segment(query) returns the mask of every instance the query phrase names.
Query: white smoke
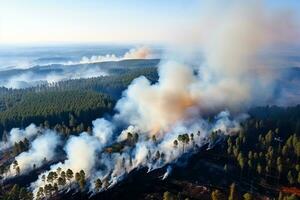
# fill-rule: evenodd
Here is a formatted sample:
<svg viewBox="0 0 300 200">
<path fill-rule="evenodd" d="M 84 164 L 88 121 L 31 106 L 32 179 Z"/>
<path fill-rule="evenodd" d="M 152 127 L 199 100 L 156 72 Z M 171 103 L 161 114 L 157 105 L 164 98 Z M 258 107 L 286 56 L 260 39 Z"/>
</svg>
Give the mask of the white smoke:
<svg viewBox="0 0 300 200">
<path fill-rule="evenodd" d="M 116 105 L 117 114 L 113 118 L 112 122 L 101 119 L 94 121 L 93 136 L 83 132 L 80 136 L 72 136 L 64 149 L 68 157 L 64 162 L 52 165 L 51 170 L 55 170 L 59 167 L 65 170 L 69 168 L 76 172 L 82 169 L 86 171 L 89 186 L 94 185 L 93 181 L 97 178 L 108 181 L 108 185 L 112 186 L 132 170 L 141 167 L 148 167 L 149 171 L 177 161 L 183 154 L 195 151 L 205 144 L 217 142 L 216 138 L 235 133 L 240 130 L 240 123 L 244 116 L 235 115 L 231 118 L 230 111 L 238 112 L 258 102 L 266 102 L 272 94 L 272 86 L 275 77 L 270 67 L 261 65 L 257 56 L 261 50 L 282 42 L 281 38 L 273 30 L 280 30 L 281 36 L 286 35 L 283 26 L 274 27 L 271 18 L 277 18 L 277 13 L 271 16 L 258 1 L 249 3 L 243 1 L 228 8 L 220 14 L 218 19 L 210 29 L 211 33 L 206 35 L 206 40 L 201 41 L 204 46 L 204 63 L 197 69 L 186 64 L 185 60 L 166 61 L 159 66 L 159 81 L 153 85 L 144 76 L 133 81 Z M 118 152 L 108 151 L 105 147 L 121 140 L 126 145 Z M 114 129 L 120 122 L 127 127 L 120 135 L 113 136 Z M 133 144 L 127 140 L 128 131 L 140 135 Z M 36 192 L 38 187 L 46 185 L 40 178 L 32 186 Z M 202 116 L 216 114 L 215 118 L 211 122 Z M 188 140 L 180 140 L 183 134 Z M 107 189 L 104 185 L 102 190 Z"/>
<path fill-rule="evenodd" d="M 154 58 L 154 56 L 149 48 L 145 46 L 134 48 L 131 49 L 122 56 L 117 56 L 113 54 L 103 55 L 94 55 L 90 57 L 85 56 L 80 59 L 80 61 L 69 61 L 64 63 L 60 63 L 66 68 L 63 68 L 63 73 L 59 70 L 45 74 L 41 74 L 33 72 L 25 72 L 11 77 L 7 80 L 1 81 L 0 79 L 0 85 L 4 86 L 4 87 L 17 89 L 22 88 L 32 87 L 41 84 L 53 84 L 60 81 L 74 79 L 85 78 L 89 78 L 103 76 L 108 76 L 109 74 L 102 69 L 97 67 L 93 68 L 86 68 L 83 64 L 90 64 L 104 62 L 117 61 L 135 59 L 149 59 Z M 82 68 L 78 68 L 72 69 L 72 65 L 79 65 L 83 65 Z M 48 63 L 45 67 L 49 67 Z"/>
<path fill-rule="evenodd" d="M 83 67 L 82 69 L 78 69 L 74 70 L 64 71 L 64 73 L 58 72 L 53 72 L 46 74 L 42 74 L 30 72 L 26 72 L 20 75 L 14 76 L 2 82 L 0 80 L 0 85 L 2 85 L 7 88 L 11 88 L 16 89 L 32 87 L 43 84 L 50 84 L 48 85 L 54 84 L 60 81 L 68 80 L 72 79 L 89 78 L 102 76 L 106 76 L 109 74 L 108 73 L 101 69 L 97 68 L 92 68 L 86 69 Z"/>
<path fill-rule="evenodd" d="M 94 121 L 93 122 L 93 135 L 98 138 L 99 141 L 102 146 L 105 145 L 106 145 L 111 141 L 113 134 L 114 127 L 113 126 L 110 122 L 102 118 L 101 119 L 97 119 Z"/>
<path fill-rule="evenodd" d="M 0 150 L 3 149 L 8 148 L 14 145 L 14 144 L 24 140 L 26 137 L 29 141 L 30 140 L 38 134 L 41 130 L 40 128 L 33 124 L 30 124 L 29 126 L 24 129 L 16 128 L 11 129 L 7 136 L 8 136 L 7 141 L 2 141 L 0 144 Z"/>
<path fill-rule="evenodd" d="M 71 62 L 66 63 L 67 65 L 82 64 L 87 64 L 103 62 L 116 61 L 126 60 L 135 59 L 148 59 L 153 58 L 150 48 L 149 48 L 145 46 L 140 46 L 142 47 L 133 48 L 131 49 L 122 56 L 116 56 L 115 54 L 99 55 L 94 55 L 90 57 L 85 56 L 81 58 L 82 59 L 78 62 L 79 63 L 70 61 Z"/>
<path fill-rule="evenodd" d="M 170 166 L 168 166 L 166 171 L 162 178 L 162 180 L 165 180 L 172 172 L 172 167 Z"/>
<path fill-rule="evenodd" d="M 51 170 L 49 171 L 39 175 L 39 179 L 34 183 L 33 183 L 31 187 L 35 188 L 35 192 L 37 192 L 38 187 L 45 185 L 45 183 L 42 179 L 42 175 L 46 175 L 46 177 L 49 173 L 51 171 L 56 171 L 59 167 L 63 171 L 70 169 L 75 173 L 81 171 L 79 170 L 84 170 L 88 178 L 94 171 L 95 173 L 94 169 L 97 162 L 97 154 L 111 141 L 113 132 L 113 128 L 112 124 L 108 121 L 104 119 L 98 119 L 93 122 L 93 135 L 88 135 L 90 134 L 84 132 L 78 136 L 71 136 L 68 140 L 64 148 L 67 158 L 64 162 L 60 162 L 51 166 Z"/>
<path fill-rule="evenodd" d="M 43 162 L 47 161 L 51 161 L 56 155 L 56 149 L 59 144 L 60 144 L 60 140 L 58 134 L 52 131 L 48 130 L 46 130 L 43 134 L 43 135 L 38 136 L 31 144 L 30 149 L 27 151 L 22 153 L 15 157 L 15 159 L 17 162 L 20 169 L 20 174 L 23 174 L 28 172 L 35 168 L 42 166 Z M 15 171 L 13 169 L 13 163 L 11 167 L 11 171 Z"/>
</svg>

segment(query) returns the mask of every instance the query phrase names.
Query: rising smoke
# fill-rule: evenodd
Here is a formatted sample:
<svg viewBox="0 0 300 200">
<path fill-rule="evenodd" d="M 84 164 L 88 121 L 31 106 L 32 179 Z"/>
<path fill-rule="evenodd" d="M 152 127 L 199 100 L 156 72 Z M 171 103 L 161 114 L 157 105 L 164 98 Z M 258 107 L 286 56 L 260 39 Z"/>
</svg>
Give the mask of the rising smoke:
<svg viewBox="0 0 300 200">
<path fill-rule="evenodd" d="M 137 59 L 148 59 L 153 58 L 153 55 L 150 49 L 151 48 L 149 48 L 145 46 L 141 46 L 143 47 L 133 48 L 131 49 L 122 56 L 116 56 L 115 54 L 99 55 L 94 55 L 90 57 L 85 57 L 87 56 L 82 57 L 80 61 L 78 62 L 71 62 L 66 63 L 67 65 L 80 64 L 88 64 L 101 62 L 116 61 L 124 60 Z"/>
<path fill-rule="evenodd" d="M 209 29 L 209 34 L 205 34 L 199 43 L 202 43 L 204 55 L 204 63 L 197 69 L 190 67 L 185 60 L 165 60 L 159 67 L 159 81 L 153 85 L 144 77 L 140 77 L 134 80 L 117 103 L 116 108 L 117 113 L 112 120 L 98 119 L 93 122 L 93 132 L 91 136 L 84 132 L 78 136 L 71 136 L 66 143 L 64 150 L 67 156 L 66 160 L 51 166 L 51 170 L 43 173 L 31 186 L 35 194 L 39 187 L 43 187 L 45 183 L 42 179 L 42 175 L 47 175 L 50 171 L 57 170 L 60 166 L 63 170 L 72 169 L 75 173 L 82 169 L 85 170 L 89 189 L 93 191 L 95 178 L 99 178 L 108 183 L 101 190 L 110 187 L 123 178 L 132 170 L 141 167 L 148 167 L 149 171 L 174 162 L 185 152 L 190 152 L 208 142 L 212 131 L 218 135 L 232 134 L 240 130 L 240 123 L 244 117 L 238 113 L 249 106 L 268 102 L 272 95 L 273 84 L 278 74 L 273 73 L 272 67 L 260 62 L 258 56 L 261 50 L 286 42 L 284 38 L 295 33 L 284 25 L 293 23 L 289 19 L 285 18 L 290 23 L 274 24 L 273 20 L 285 16 L 280 12 L 270 13 L 257 1 L 246 2 L 242 3 L 234 4 L 218 15 L 218 19 L 213 22 Z M 104 148 L 116 142 L 126 140 L 128 132 L 138 133 L 133 146 L 129 145 L 123 148 L 121 153 L 106 153 Z M 174 144 L 179 135 L 188 132 L 190 142 Z M 202 117 L 208 114 L 216 114 L 215 118 L 211 121 Z M 121 134 L 115 133 L 116 127 L 125 126 Z M 171 171 L 169 167 L 164 177 L 168 176 Z M 235 113 L 233 118 L 229 112 Z"/>
<path fill-rule="evenodd" d="M 20 168 L 20 174 L 24 174 L 28 172 L 45 164 L 44 162 L 50 161 L 55 158 L 56 154 L 56 149 L 59 144 L 60 144 L 60 140 L 58 134 L 52 131 L 48 130 L 47 130 L 43 133 L 44 134 L 39 136 L 35 139 L 32 142 L 29 150 L 20 154 L 17 156 L 15 158 Z M 15 173 L 15 170 L 13 170 L 14 167 L 12 163 L 11 167 L 11 172 Z"/>
<path fill-rule="evenodd" d="M 32 87 L 37 85 L 46 84 L 52 84 L 60 81 L 73 79 L 86 78 L 96 77 L 103 76 L 108 76 L 109 74 L 106 70 L 100 67 L 90 66 L 88 65 L 91 64 L 105 62 L 113 62 L 125 60 L 140 59 L 150 59 L 154 56 L 150 49 L 150 48 L 143 46 L 141 47 L 133 48 L 126 52 L 121 56 L 116 56 L 115 54 L 101 55 L 94 55 L 90 57 L 84 56 L 78 61 L 69 61 L 62 63 L 58 64 L 54 63 L 50 64 L 49 62 L 46 66 L 38 66 L 44 68 L 46 72 L 40 73 L 44 70 L 35 70 L 35 67 L 26 69 L 22 72 L 19 72 L 15 75 L 10 76 L 6 75 L 5 80 L 0 80 L 0 85 L 9 88 L 13 88 L 15 89 Z M 55 70 L 58 65 L 60 67 Z M 53 70 L 49 69 L 53 68 Z"/>
<path fill-rule="evenodd" d="M 24 140 L 25 138 L 29 140 L 30 140 L 36 136 L 36 135 L 42 131 L 40 128 L 33 124 L 30 124 L 29 126 L 24 129 L 16 128 L 11 129 L 7 136 L 6 141 L 4 141 L 0 142 L 0 150 L 8 148 L 14 145 L 14 144 Z"/>
</svg>

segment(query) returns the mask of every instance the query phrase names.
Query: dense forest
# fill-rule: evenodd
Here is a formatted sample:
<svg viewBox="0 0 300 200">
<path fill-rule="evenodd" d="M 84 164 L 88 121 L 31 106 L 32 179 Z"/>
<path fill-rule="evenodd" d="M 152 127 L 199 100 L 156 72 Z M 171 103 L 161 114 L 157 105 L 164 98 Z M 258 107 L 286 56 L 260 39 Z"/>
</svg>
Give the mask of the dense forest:
<svg viewBox="0 0 300 200">
<path fill-rule="evenodd" d="M 214 147 L 205 151 L 200 151 L 196 145 L 193 149 L 194 153 L 187 164 L 174 167 L 172 174 L 167 181 L 161 181 L 161 177 L 157 179 L 140 178 L 136 180 L 132 177 L 123 185 L 126 189 L 121 189 L 117 186 L 113 189 L 97 194 L 93 199 L 104 197 L 108 198 L 125 196 L 123 192 L 129 190 L 131 194 L 148 199 L 180 200 L 187 199 L 237 200 L 242 199 L 251 200 L 271 198 L 278 200 L 297 200 L 300 193 L 299 189 L 300 183 L 300 144 L 299 123 L 300 117 L 299 113 L 300 105 L 285 108 L 275 106 L 259 107 L 249 110 L 250 117 L 241 124 L 241 129 L 238 134 L 229 136 L 211 134 L 211 141 L 215 137 L 220 137 L 224 139 Z M 87 198 L 87 194 L 83 191 L 86 185 L 85 171 L 77 171 L 69 170 L 63 171 L 59 169 L 50 173 L 44 179 L 48 184 L 44 187 L 39 188 L 38 194 L 40 199 L 47 197 L 64 199 L 59 192 L 59 187 L 67 185 L 68 181 L 74 177 L 76 181 L 75 184 L 82 190 L 76 192 L 75 199 Z M 33 194 L 20 185 L 7 185 L 0 190 L 0 195 L 4 199 L 31 199 Z M 138 133 L 128 133 L 126 141 L 113 144 L 105 149 L 105 153 L 111 154 L 116 153 L 122 153 L 122 148 L 132 148 L 138 140 Z M 192 145 L 198 133 L 181 133 L 174 142 L 174 148 L 182 147 L 184 152 L 184 145 Z M 95 179 L 96 189 L 105 188 L 108 184 L 106 179 Z M 155 155 L 155 159 L 164 159 L 164 155 L 158 151 Z M 139 180 L 144 182 L 145 186 L 137 187 L 136 185 Z M 13 148 L 12 154 L 19 149 L 18 145 Z M 16 173 L 18 170 L 18 163 L 14 163 Z M 147 173 L 142 176 L 154 176 Z M 23 145 L 26 151 L 26 140 Z M 156 138 L 149 138 L 155 142 Z M 5 173 L 4 167 L 1 172 Z M 152 187 L 147 189 L 147 185 Z M 149 183 L 146 181 L 155 181 Z"/>
<path fill-rule="evenodd" d="M 163 182 L 162 188 L 150 190 L 141 194 L 146 199 L 163 199 L 167 200 L 196 199 L 230 200 L 245 199 L 264 199 L 261 197 L 270 197 L 280 200 L 294 200 L 298 198 L 293 193 L 299 192 L 300 180 L 300 105 L 292 107 L 285 107 L 271 106 L 251 108 L 248 112 L 250 117 L 241 124 L 242 130 L 236 135 L 223 137 L 223 142 L 214 148 L 196 155 L 204 158 L 205 162 L 218 167 L 222 174 L 203 168 L 183 166 L 184 179 L 177 178 L 175 170 L 173 177 L 176 184 L 198 187 L 199 181 L 194 184 L 193 179 L 197 177 L 204 177 L 201 183 L 208 188 L 205 194 L 188 192 L 185 186 L 175 190 L 173 185 L 168 182 Z M 66 138 L 70 135 L 76 135 L 84 131 L 91 132 L 92 120 L 112 112 L 116 102 L 133 79 L 142 75 L 146 77 L 153 83 L 158 80 L 157 67 L 144 67 L 127 70 L 117 69 L 114 75 L 83 79 L 67 80 L 50 84 L 45 84 L 23 89 L 14 89 L 0 88 L 0 133 L 2 138 L 7 138 L 7 131 L 14 127 L 24 128 L 32 122 L 41 127 L 54 129 Z M 49 182 L 45 188 L 40 188 L 39 194 L 41 199 L 54 196 L 60 199 L 58 189 L 74 177 L 79 188 L 84 189 L 86 182 L 85 171 L 66 171 L 53 171 L 49 177 L 45 177 L 45 181 Z M 18 185 L 9 183 L 0 188 L 0 199 L 32 199 L 32 194 L 26 187 L 26 180 L 24 183 Z M 18 175 L 18 163 L 14 163 L 13 157 L 29 149 L 29 142 L 26 137 L 24 140 L 14 144 L 0 159 L 5 160 L 5 163 L 12 163 Z M 138 138 L 138 133 L 128 133 L 127 138 L 124 142 L 113 144 L 105 149 L 105 153 L 111 154 L 116 153 L 121 153 L 123 148 L 133 148 Z M 182 133 L 174 142 L 174 148 L 181 147 L 192 144 L 198 133 Z M 99 189 L 109 184 L 104 180 L 97 179 L 95 183 Z M 0 169 L 1 174 L 5 174 L 9 165 L 3 164 Z M 157 151 L 155 159 L 163 159 L 164 155 Z M 211 134 L 211 140 L 218 136 L 217 132 Z M 28 175 L 32 178 L 36 176 L 38 172 Z M 197 157 L 196 161 L 202 163 L 201 159 Z M 215 178 L 209 177 L 212 172 Z M 50 162 L 45 160 L 45 166 Z M 83 190 L 81 195 L 86 195 Z M 151 138 L 154 142 L 157 138 Z M 51 184 L 55 182 L 61 185 Z"/>
<path fill-rule="evenodd" d="M 41 85 L 34 87 L 23 89 L 14 89 L 0 88 L 0 134 L 2 135 L 3 131 L 8 131 L 14 127 L 25 127 L 33 122 L 38 125 L 42 124 L 52 128 L 57 127 L 63 132 L 71 132 L 75 129 L 82 131 L 90 128 L 92 120 L 102 116 L 103 114 L 111 112 L 114 106 L 115 101 L 121 96 L 122 92 L 131 82 L 135 78 L 143 75 L 153 82 L 157 80 L 158 75 L 155 67 L 146 67 L 142 68 L 129 70 L 123 74 L 93 78 L 68 80 L 46 85 Z M 73 120 L 76 124 L 69 122 Z"/>
<path fill-rule="evenodd" d="M 111 111 L 114 105 L 114 101 L 109 96 L 91 91 L 80 91 L 76 90 L 74 91 L 48 92 L 30 93 L 23 95 L 21 101 L 20 101 L 10 108 L 4 111 L 0 112 L 0 129 L 4 130 L 8 130 L 14 127 L 27 127 L 30 123 L 41 124 L 47 127 L 52 127 L 57 124 L 66 125 L 71 128 L 81 124 L 91 125 L 91 121 L 105 113 Z"/>
</svg>

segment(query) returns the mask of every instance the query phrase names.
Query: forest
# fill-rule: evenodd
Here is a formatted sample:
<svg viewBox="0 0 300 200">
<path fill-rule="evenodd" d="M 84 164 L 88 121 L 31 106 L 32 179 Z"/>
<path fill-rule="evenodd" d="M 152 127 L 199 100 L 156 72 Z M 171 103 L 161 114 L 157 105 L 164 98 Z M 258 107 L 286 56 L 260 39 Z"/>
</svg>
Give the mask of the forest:
<svg viewBox="0 0 300 200">
<path fill-rule="evenodd" d="M 155 180 L 150 184 L 145 180 L 148 185 L 158 185 L 150 189 L 135 186 L 140 182 L 133 181 L 126 186 L 133 198 L 174 200 L 189 199 L 236 200 L 241 199 L 252 200 L 264 197 L 270 197 L 280 200 L 295 200 L 300 184 L 300 105 L 290 107 L 269 106 L 259 107 L 254 107 L 248 110 L 249 118 L 240 124 L 242 128 L 238 134 L 224 137 L 217 131 L 210 134 L 211 142 L 222 140 L 214 147 L 205 151 L 200 151 L 201 147 L 194 145 L 195 138 L 199 137 L 200 133 L 182 133 L 173 141 L 174 149 L 180 148 L 184 154 L 187 146 L 193 146 L 194 155 L 189 163 L 196 163 L 194 167 L 188 164 L 174 169 L 173 175 L 165 182 Z M 50 128 L 57 131 L 66 141 L 70 136 L 79 134 L 84 131 L 91 133 L 93 119 L 114 113 L 113 109 L 116 102 L 133 79 L 142 75 L 146 77 L 154 84 L 158 79 L 157 67 L 142 67 L 119 72 L 113 75 L 93 78 L 68 80 L 21 89 L 14 89 L 0 88 L 0 132 L 2 141 L 6 142 L 9 130 L 14 127 L 24 128 L 33 123 L 42 128 Z M 20 175 L 20 167 L 14 157 L 30 149 L 30 143 L 26 137 L 24 140 L 17 142 L 0 156 L 1 165 L 0 173 L 3 177 L 12 169 L 16 175 L 11 182 L 6 182 L 0 189 L 0 198 L 9 200 L 20 199 L 32 199 L 32 192 L 28 190 L 26 179 L 36 178 L 38 173 L 45 170 L 51 164 L 51 160 L 44 159 L 42 167 L 36 167 L 33 162 L 33 172 L 28 175 Z M 53 198 L 66 199 L 73 197 L 69 195 L 63 197 L 59 188 L 75 186 L 81 190 L 73 191 L 77 199 L 88 198 L 85 190 L 87 183 L 85 171 L 73 171 L 69 169 L 63 170 L 59 168 L 41 179 L 45 182 L 45 187 L 40 187 L 37 193 L 37 199 Z M 106 147 L 102 152 L 109 155 L 120 154 L 126 149 L 134 149 L 139 137 L 139 133 L 129 131 L 125 140 Z M 117 186 L 115 188 L 98 194 L 92 198 L 102 197 L 118 199 L 125 195 Z M 96 191 L 109 187 L 108 180 L 97 178 L 94 183 Z M 164 161 L 165 157 L 164 153 L 158 151 L 153 155 L 152 162 Z M 204 167 L 199 167 L 202 163 L 217 166 L 218 171 L 210 171 Z M 197 194 L 194 190 L 200 182 L 205 187 L 202 192 Z M 156 144 L 156 137 L 148 138 Z M 203 177 L 195 182 L 195 177 Z M 214 173 L 214 178 L 208 177 Z M 75 183 L 70 183 L 73 178 Z M 60 159 L 64 157 L 62 152 Z M 154 176 L 149 174 L 143 176 Z M 212 117 L 208 116 L 208 121 Z M 8 168 L 12 165 L 13 169 Z"/>
<path fill-rule="evenodd" d="M 180 134 L 173 143 L 175 149 L 180 148 L 184 152 L 186 146 L 192 145 L 195 153 L 190 159 L 189 164 L 176 167 L 170 178 L 166 181 L 155 179 L 154 185 L 161 185 L 160 187 L 152 186 L 151 190 L 145 186 L 144 190 L 136 187 L 137 181 L 132 177 L 130 182 L 123 185 L 135 197 L 139 196 L 148 199 L 160 199 L 169 200 L 194 199 L 231 200 L 245 199 L 249 200 L 262 199 L 269 197 L 280 200 L 296 200 L 300 184 L 300 167 L 299 163 L 300 155 L 300 114 L 299 105 L 292 107 L 280 107 L 274 106 L 256 107 L 249 110 L 249 118 L 241 124 L 242 128 L 237 135 L 223 136 L 216 132 L 210 135 L 212 141 L 219 137 L 224 139 L 215 146 L 208 150 L 199 152 L 199 147 L 194 145 L 194 140 L 199 136 L 199 132 Z M 60 195 L 59 188 L 68 186 L 71 179 L 75 179 L 75 184 L 81 190 L 74 196 L 78 199 L 87 197 L 85 192 L 86 182 L 85 172 L 83 170 L 75 172 L 70 169 L 64 171 L 59 168 L 55 171 L 51 171 L 47 177 L 43 177 L 44 182 L 48 184 L 38 189 L 38 199 L 51 198 L 68 198 Z M 20 185 L 6 185 L 0 195 L 4 199 L 32 199 L 32 194 Z M 107 147 L 103 153 L 112 154 L 116 153 L 121 155 L 124 148 L 133 148 L 138 140 L 140 134 L 128 132 L 126 140 Z M 117 185 L 115 188 L 99 194 L 99 198 L 104 196 L 118 198 L 124 195 Z M 14 146 L 10 156 L 14 156 L 28 149 L 28 143 L 27 139 Z M 95 190 L 108 187 L 107 179 L 95 179 Z M 159 160 L 164 159 L 164 154 L 157 151 L 153 158 Z M 195 192 L 199 183 L 205 186 L 205 190 L 200 193 Z M 18 179 L 18 163 L 14 161 L 13 165 Z M 69 126 L 78 122 L 70 116 Z M 208 164 L 218 166 L 209 169 L 204 166 Z M 152 142 L 156 143 L 156 137 L 151 137 Z M 6 168 L 1 168 L 1 173 L 5 173 Z M 145 178 L 145 184 L 151 184 L 146 182 L 150 178 Z M 196 177 L 202 177 L 198 181 Z M 88 125 L 83 122 L 83 126 Z M 45 163 L 50 162 L 45 159 Z M 150 174 L 145 176 L 154 176 Z M 176 185 L 180 186 L 180 190 Z M 97 199 L 96 195 L 93 199 Z"/>
<path fill-rule="evenodd" d="M 8 131 L 14 127 L 25 127 L 32 123 L 45 125 L 50 128 L 59 127 L 62 132 L 70 132 L 79 125 L 86 130 L 91 126 L 91 121 L 101 116 L 105 113 L 110 113 L 114 106 L 115 102 L 121 95 L 123 90 L 130 84 L 133 79 L 142 75 L 148 78 L 151 82 L 155 82 L 158 78 L 156 67 L 146 67 L 136 69 L 128 70 L 124 73 L 117 75 L 84 79 L 67 80 L 48 85 L 43 84 L 38 86 L 24 89 L 14 89 L 0 88 L 0 137 L 4 131 Z M 76 120 L 76 125 L 69 121 Z"/>
</svg>

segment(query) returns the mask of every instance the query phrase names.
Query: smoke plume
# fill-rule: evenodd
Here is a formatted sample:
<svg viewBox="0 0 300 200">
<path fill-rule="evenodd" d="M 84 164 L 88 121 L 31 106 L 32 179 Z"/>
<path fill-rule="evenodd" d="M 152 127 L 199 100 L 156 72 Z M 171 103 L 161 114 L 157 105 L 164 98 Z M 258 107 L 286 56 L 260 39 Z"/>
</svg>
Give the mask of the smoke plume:
<svg viewBox="0 0 300 200">
<path fill-rule="evenodd" d="M 0 150 L 3 149 L 8 148 L 21 141 L 24 141 L 25 138 L 29 140 L 30 140 L 36 136 L 41 130 L 40 128 L 33 124 L 30 124 L 29 126 L 24 129 L 16 128 L 11 129 L 7 136 L 7 141 L 4 141 L 0 142 Z"/>
<path fill-rule="evenodd" d="M 48 130 L 43 133 L 44 134 L 39 136 L 34 140 L 32 142 L 30 148 L 28 151 L 22 153 L 15 157 L 15 161 L 16 160 L 20 170 L 20 174 L 23 174 L 41 166 L 42 166 L 43 162 L 51 161 L 55 156 L 56 149 L 59 144 L 60 144 L 60 140 L 58 134 L 52 131 Z M 15 171 L 12 169 L 15 168 L 12 163 L 11 170 L 11 171 Z"/>
<path fill-rule="evenodd" d="M 60 168 L 64 170 L 70 169 L 76 172 L 84 169 L 88 183 L 85 189 L 94 190 L 94 180 L 98 178 L 104 183 L 101 191 L 111 187 L 134 169 L 142 167 L 148 167 L 149 171 L 175 162 L 184 154 L 196 151 L 205 144 L 215 145 L 223 135 L 234 134 L 240 130 L 240 122 L 245 119 L 245 115 L 241 114 L 245 108 L 254 105 L 267 103 L 273 94 L 272 88 L 278 76 L 271 67 L 260 61 L 259 55 L 262 50 L 279 45 L 286 42 L 285 38 L 294 36 L 294 30 L 287 29 L 286 24 L 290 27 L 293 22 L 286 18 L 288 23 L 272 23 L 275 18 L 286 17 L 280 11 L 270 13 L 259 1 L 243 2 L 227 6 L 224 11 L 218 14 L 218 18 L 211 21 L 208 30 L 202 34 L 201 42 L 196 36 L 194 44 L 202 44 L 204 62 L 199 67 L 189 66 L 189 60 L 182 59 L 167 59 L 158 67 L 159 79 L 157 83 L 152 84 L 144 77 L 140 77 L 134 80 L 117 103 L 116 108 L 116 115 L 109 121 L 101 118 L 94 121 L 92 134 L 83 133 L 78 136 L 71 136 L 64 147 L 67 157 L 65 161 L 52 165 L 50 171 L 44 172 L 45 175 Z M 43 187 L 46 183 L 42 180 L 42 173 L 36 182 L 32 183 L 32 187 L 36 193 L 39 187 Z M 115 152 L 111 145 L 124 144 L 121 149 Z M 125 57 L 131 57 L 135 54 L 144 56 L 144 53 L 132 51 Z M 216 116 L 211 120 L 205 119 L 207 115 Z M 119 134 L 115 131 L 125 127 Z M 164 177 L 172 171 L 168 170 Z"/>
<path fill-rule="evenodd" d="M 143 47 L 133 48 L 131 49 L 122 56 L 116 56 L 115 54 L 99 55 L 94 55 L 90 57 L 83 56 L 79 63 L 74 62 L 70 62 L 66 63 L 69 65 L 78 64 L 88 64 L 101 62 L 116 61 L 132 59 L 148 59 L 153 57 L 151 52 L 150 48 L 149 48 L 145 46 L 141 46 Z"/>
</svg>

